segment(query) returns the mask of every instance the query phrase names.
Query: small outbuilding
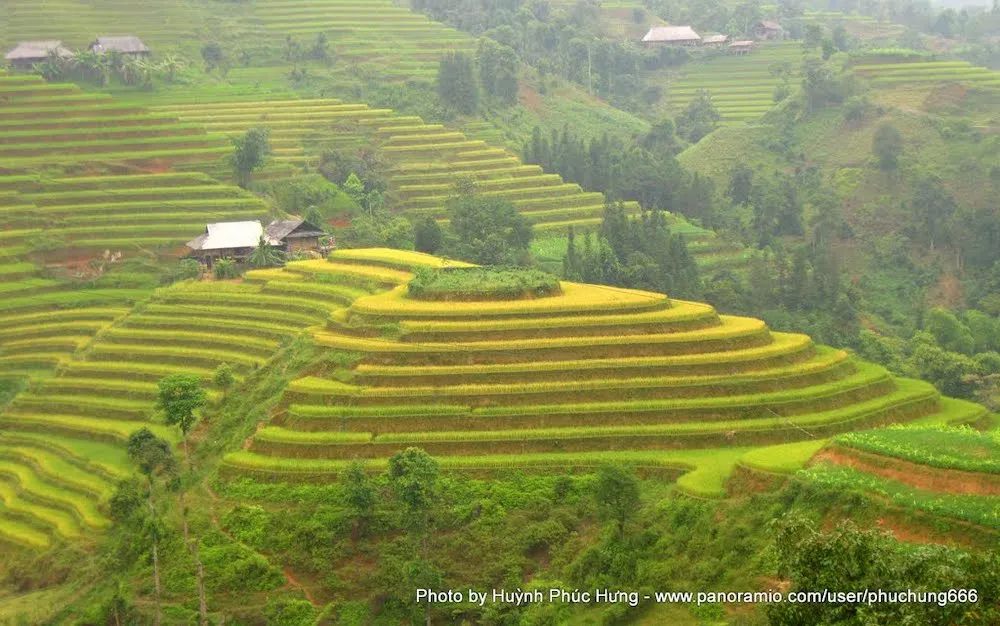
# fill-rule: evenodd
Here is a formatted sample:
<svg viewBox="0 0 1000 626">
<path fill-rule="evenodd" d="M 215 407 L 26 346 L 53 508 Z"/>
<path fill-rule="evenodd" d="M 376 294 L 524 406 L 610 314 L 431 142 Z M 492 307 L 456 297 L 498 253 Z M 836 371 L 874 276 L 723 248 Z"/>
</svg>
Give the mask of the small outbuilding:
<svg viewBox="0 0 1000 626">
<path fill-rule="evenodd" d="M 320 228 L 300 218 L 273 221 L 264 229 L 267 236 L 278 242 L 281 248 L 288 253 L 316 250 L 320 247 L 320 238 L 326 236 L 325 232 Z"/>
<path fill-rule="evenodd" d="M 63 46 L 61 41 L 56 40 L 21 41 L 12 49 L 6 53 L 5 58 L 13 67 L 20 69 L 29 69 L 35 64 L 45 61 L 52 52 L 62 58 L 70 58 L 74 56 L 72 52 Z"/>
<path fill-rule="evenodd" d="M 741 40 L 739 41 L 735 41 L 728 46 L 728 53 L 736 55 L 749 55 L 753 48 L 754 42 L 751 40 Z"/>
<path fill-rule="evenodd" d="M 123 36 L 98 37 L 89 45 L 89 50 L 101 54 L 112 51 L 116 51 L 127 56 L 138 57 L 147 57 L 151 54 L 151 50 L 137 36 Z"/>
<path fill-rule="evenodd" d="M 757 23 L 755 31 L 758 40 L 776 40 L 780 38 L 784 28 L 777 22 L 766 20 L 762 20 Z"/>
<path fill-rule="evenodd" d="M 654 44 L 681 45 L 687 46 L 692 45 L 696 45 L 701 42 L 701 37 L 689 26 L 657 26 L 650 29 L 643 38 L 642 42 L 648 45 Z"/>
<path fill-rule="evenodd" d="M 242 262 L 259 246 L 262 239 L 270 246 L 283 252 L 292 253 L 320 249 L 320 238 L 325 236 L 325 232 L 320 228 L 300 218 L 273 221 L 265 229 L 259 221 L 224 222 L 207 224 L 204 234 L 186 243 L 191 251 L 190 255 L 210 267 L 219 258 L 229 258 Z"/>
<path fill-rule="evenodd" d="M 708 46 L 720 47 L 728 42 L 729 42 L 729 36 L 722 34 L 718 34 L 714 35 L 709 35 L 702 38 L 702 44 Z"/>
</svg>

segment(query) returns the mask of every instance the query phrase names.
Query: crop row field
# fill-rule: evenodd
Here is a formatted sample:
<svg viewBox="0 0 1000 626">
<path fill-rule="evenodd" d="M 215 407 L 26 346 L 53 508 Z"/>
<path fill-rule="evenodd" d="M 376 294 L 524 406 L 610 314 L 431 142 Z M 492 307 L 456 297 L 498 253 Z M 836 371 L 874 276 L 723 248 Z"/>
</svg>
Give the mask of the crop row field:
<svg viewBox="0 0 1000 626">
<path fill-rule="evenodd" d="M 1000 73 L 963 61 L 930 61 L 918 59 L 910 62 L 886 63 L 869 63 L 854 65 L 853 69 L 858 76 L 867 79 L 873 86 L 890 88 L 901 85 L 919 85 L 933 83 L 958 82 L 974 87 L 989 89 L 1000 89 Z"/>
<path fill-rule="evenodd" d="M 671 112 L 678 113 L 704 90 L 710 95 L 723 123 L 750 121 L 758 118 L 773 108 L 775 91 L 783 81 L 775 71 L 782 67 L 786 68 L 791 84 L 797 84 L 800 76 L 804 51 L 801 42 L 757 42 L 751 54 L 743 56 L 723 55 L 708 58 L 701 62 L 690 63 L 675 77 L 670 78 L 666 92 L 666 105 Z"/>
<path fill-rule="evenodd" d="M 320 32 L 327 35 L 331 52 L 339 59 L 375 69 L 389 80 L 418 79 L 433 81 L 436 76 L 440 57 L 449 51 L 473 51 L 477 43 L 471 36 L 395 4 L 390 0 L 374 0 L 363 2 L 355 0 L 260 0 L 253 5 L 253 13 L 270 32 L 305 41 L 313 40 Z"/>
<path fill-rule="evenodd" d="M 545 173 L 537 166 L 526 166 L 505 149 L 493 147 L 481 140 L 470 140 L 462 133 L 438 124 L 425 124 L 419 117 L 398 115 L 390 109 L 374 109 L 362 104 L 346 104 L 334 98 L 232 103 L 228 102 L 168 105 L 152 108 L 158 113 L 201 125 L 210 133 L 239 134 L 254 126 L 269 128 L 274 145 L 287 149 L 275 158 L 291 163 L 315 163 L 324 146 L 343 146 L 345 142 L 377 145 L 392 165 L 389 173 L 390 207 L 414 217 L 432 217 L 443 223 L 447 222 L 446 204 L 455 193 L 455 183 L 459 178 L 472 177 L 480 194 L 507 199 L 533 222 L 540 233 L 558 234 L 573 226 L 582 228 L 599 224 L 604 210 L 604 194 L 584 191 L 579 185 L 565 183 L 559 176 Z M 630 212 L 638 212 L 637 203 L 627 203 Z M 304 153 L 294 153 L 296 146 L 304 147 Z"/>
<path fill-rule="evenodd" d="M 74 85 L 48 84 L 39 76 L 26 76 L 16 83 L 0 82 L 0 126 L 3 138 L 0 142 L 0 169 L 10 172 L 28 172 L 42 166 L 95 162 L 103 162 L 139 165 L 215 161 L 230 149 L 226 136 L 216 133 L 207 133 L 199 125 L 178 123 L 175 117 L 151 114 L 139 107 L 118 102 L 106 94 L 86 93 Z"/>
<path fill-rule="evenodd" d="M 857 361 L 844 352 L 814 345 L 806 336 L 770 332 L 761 321 L 720 315 L 704 304 L 668 300 L 660 294 L 563 282 L 560 294 L 530 300 L 433 302 L 409 298 L 405 283 L 414 265 L 426 265 L 426 257 L 378 250 L 336 252 L 330 260 L 292 263 L 283 272 L 334 275 L 343 272 L 345 282 L 359 278 L 366 263 L 373 276 L 383 276 L 380 293 L 356 296 L 349 305 L 330 313 L 326 327 L 311 331 L 318 346 L 352 356 L 348 364 L 293 380 L 285 390 L 282 407 L 267 427 L 259 429 L 247 451 L 227 456 L 226 471 L 283 480 L 328 476 L 351 457 L 378 460 L 413 445 L 460 466 L 482 465 L 495 456 L 504 467 L 557 459 L 617 451 L 627 455 L 714 448 L 727 460 L 724 476 L 736 461 L 725 450 L 817 440 L 847 431 L 898 422 L 933 419 L 972 423 L 981 413 L 955 415 L 930 384 L 892 377 L 881 367 Z M 806 459 L 796 454 L 796 468 Z"/>
<path fill-rule="evenodd" d="M 213 372 L 224 363 L 230 365 L 240 386 L 307 327 L 321 325 L 332 312 L 371 292 L 350 281 L 312 280 L 316 275 L 270 270 L 272 275 L 249 275 L 247 283 L 182 283 L 156 291 L 137 308 L 96 304 L 59 309 L 42 300 L 38 305 L 12 309 L 0 319 L 0 375 L 28 378 L 26 389 L 17 395 L 0 417 L 0 540 L 41 548 L 60 540 L 80 540 L 107 526 L 107 503 L 117 479 L 132 472 L 122 444 L 132 432 L 144 426 L 175 443 L 179 432 L 162 424 L 154 408 L 159 379 L 177 372 L 200 377 L 209 388 L 209 402 L 218 402 L 227 390 L 212 388 Z M 56 195 L 70 188 L 87 194 L 105 183 L 93 178 L 58 181 Z M 176 191 L 188 188 L 182 175 L 170 175 Z M 60 288 L 37 279 L 35 289 Z M 67 293 L 82 298 L 85 292 L 72 291 Z"/>
</svg>

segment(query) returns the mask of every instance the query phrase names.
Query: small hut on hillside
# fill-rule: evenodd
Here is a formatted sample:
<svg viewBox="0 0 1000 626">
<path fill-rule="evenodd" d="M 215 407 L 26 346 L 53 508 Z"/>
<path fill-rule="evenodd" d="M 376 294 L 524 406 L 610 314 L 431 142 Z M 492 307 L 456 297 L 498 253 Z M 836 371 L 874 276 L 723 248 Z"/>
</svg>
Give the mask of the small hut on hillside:
<svg viewBox="0 0 1000 626">
<path fill-rule="evenodd" d="M 138 57 L 147 57 L 151 54 L 151 50 L 136 36 L 129 35 L 127 36 L 98 37 L 89 45 L 89 50 L 101 54 L 111 51 L 116 51 L 127 56 Z"/>
<path fill-rule="evenodd" d="M 642 42 L 648 45 L 655 44 L 678 45 L 688 46 L 689 45 L 696 45 L 701 41 L 701 37 L 689 26 L 657 26 L 650 29 L 643 38 Z"/>
<path fill-rule="evenodd" d="M 754 42 L 750 40 L 741 40 L 739 41 L 735 41 L 728 46 L 728 53 L 735 55 L 749 55 L 752 51 Z"/>
<path fill-rule="evenodd" d="M 325 236 L 325 232 L 320 228 L 300 218 L 273 221 L 266 228 L 258 221 L 225 222 L 207 224 L 204 234 L 190 241 L 185 245 L 192 250 L 190 255 L 210 267 L 216 259 L 228 258 L 243 262 L 259 245 L 262 238 L 267 245 L 284 252 L 291 253 L 318 249 L 321 237 Z"/>
<path fill-rule="evenodd" d="M 780 38 L 783 28 L 779 23 L 767 20 L 762 20 L 757 23 L 755 31 L 756 37 L 759 40 L 776 40 Z"/>
<path fill-rule="evenodd" d="M 62 42 L 58 40 L 37 40 L 20 42 L 12 49 L 6 53 L 5 58 L 13 67 L 20 69 L 29 69 L 35 64 L 45 61 L 52 52 L 63 58 L 70 58 L 74 56 L 70 50 L 62 46 Z"/>
<path fill-rule="evenodd" d="M 318 249 L 320 245 L 320 238 L 327 235 L 322 229 L 300 218 L 273 221 L 264 229 L 267 236 L 277 241 L 284 251 L 290 253 L 314 250 Z"/>
<path fill-rule="evenodd" d="M 722 34 L 712 35 L 706 36 L 702 38 L 702 44 L 706 46 L 720 47 L 729 42 L 729 36 Z"/>
</svg>

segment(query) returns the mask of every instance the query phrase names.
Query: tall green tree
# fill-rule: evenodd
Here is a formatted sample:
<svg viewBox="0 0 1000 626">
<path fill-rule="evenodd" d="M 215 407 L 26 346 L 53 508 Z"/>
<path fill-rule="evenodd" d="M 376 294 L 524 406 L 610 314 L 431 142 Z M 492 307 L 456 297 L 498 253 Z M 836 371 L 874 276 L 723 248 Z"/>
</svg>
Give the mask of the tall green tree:
<svg viewBox="0 0 1000 626">
<path fill-rule="evenodd" d="M 479 39 L 478 52 L 479 75 L 485 92 L 498 102 L 505 105 L 515 105 L 518 101 L 518 58 L 516 52 L 510 47 L 497 42 L 490 38 L 484 37 Z"/>
<path fill-rule="evenodd" d="M 904 145 L 902 135 L 896 126 L 888 122 L 883 122 L 878 128 L 873 138 L 873 151 L 878 160 L 880 168 L 885 171 L 893 171 L 897 169 L 899 158 L 903 152 Z"/>
<path fill-rule="evenodd" d="M 620 540 L 624 540 L 626 526 L 629 519 L 640 508 L 640 492 L 638 479 L 633 469 L 620 464 L 608 464 L 599 469 L 595 491 L 595 497 L 598 505 L 606 516 L 615 522 Z"/>
<path fill-rule="evenodd" d="M 677 133 L 692 143 L 696 143 L 715 129 L 721 119 L 721 115 L 714 106 L 708 91 L 700 90 L 696 98 L 692 100 L 681 114 L 676 118 L 675 122 Z"/>
<path fill-rule="evenodd" d="M 207 402 L 207 392 L 203 389 L 200 377 L 195 375 L 179 374 L 173 374 L 159 380 L 156 407 L 163 413 L 165 424 L 178 426 L 182 433 L 185 451 L 185 456 L 189 456 L 187 437 L 196 422 L 195 412 L 203 407 Z"/>
<path fill-rule="evenodd" d="M 483 196 L 476 193 L 456 195 L 447 205 L 450 218 L 450 227 L 455 236 L 445 248 L 448 256 L 484 265 L 512 265 L 523 264 L 529 254 L 528 250 L 532 237 L 532 225 L 507 199 L 493 196 Z"/>
<path fill-rule="evenodd" d="M 388 481 L 394 495 L 403 508 L 403 523 L 409 531 L 421 534 L 429 530 L 431 512 L 440 495 L 438 481 L 440 473 L 440 465 L 421 448 L 411 447 L 392 455 L 388 462 Z"/>
<path fill-rule="evenodd" d="M 442 102 L 450 109 L 460 114 L 473 115 L 477 112 L 479 105 L 479 92 L 475 66 L 472 56 L 463 52 L 451 52 L 442 57 L 439 64 L 438 81 L 438 92 Z"/>
<path fill-rule="evenodd" d="M 247 189 L 252 179 L 253 173 L 264 168 L 272 151 L 269 139 L 270 131 L 266 128 L 255 127 L 249 129 L 244 135 L 230 138 L 233 145 L 233 151 L 229 157 L 230 164 L 233 168 L 239 186 Z"/>
</svg>

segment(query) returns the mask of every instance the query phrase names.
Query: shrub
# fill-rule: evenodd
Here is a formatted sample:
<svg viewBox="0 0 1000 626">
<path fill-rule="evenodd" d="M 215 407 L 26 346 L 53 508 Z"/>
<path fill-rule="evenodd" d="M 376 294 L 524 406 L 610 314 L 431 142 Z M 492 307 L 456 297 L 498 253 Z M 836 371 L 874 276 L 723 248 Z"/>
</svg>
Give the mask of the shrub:
<svg viewBox="0 0 1000 626">
<path fill-rule="evenodd" d="M 228 258 L 224 258 L 216 261 L 213 268 L 215 278 L 221 280 L 237 278 L 240 274 L 240 270 L 238 264 L 232 259 Z"/>
<path fill-rule="evenodd" d="M 176 281 L 199 278 L 202 272 L 202 268 L 200 263 L 196 259 L 188 258 L 180 261 L 173 273 L 172 279 Z"/>
<path fill-rule="evenodd" d="M 408 292 L 411 297 L 426 300 L 506 300 L 552 296 L 560 293 L 560 285 L 557 278 L 540 270 L 514 268 L 513 267 L 481 267 L 438 270 L 418 270 L 416 276 L 408 285 Z"/>
</svg>

